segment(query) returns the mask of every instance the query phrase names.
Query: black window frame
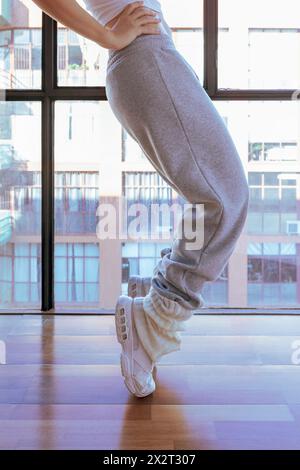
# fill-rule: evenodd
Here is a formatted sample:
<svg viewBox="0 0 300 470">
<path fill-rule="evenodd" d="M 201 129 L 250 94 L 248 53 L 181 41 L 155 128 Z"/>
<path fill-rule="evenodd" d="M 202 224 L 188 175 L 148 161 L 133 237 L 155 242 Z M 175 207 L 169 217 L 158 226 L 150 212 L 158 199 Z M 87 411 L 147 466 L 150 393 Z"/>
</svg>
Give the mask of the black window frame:
<svg viewBox="0 0 300 470">
<path fill-rule="evenodd" d="M 105 86 L 94 87 L 88 86 L 58 86 L 57 79 L 57 22 L 49 16 L 43 12 L 42 17 L 42 89 L 15 89 L 4 90 L 4 101 L 39 101 L 42 107 L 41 140 L 42 196 L 42 204 L 41 221 L 42 225 L 41 248 L 42 259 L 41 282 L 41 311 L 46 312 L 54 309 L 54 106 L 56 101 L 63 100 L 84 100 L 107 101 Z M 209 96 L 212 100 L 224 100 L 228 101 L 241 100 L 247 101 L 272 100 L 291 100 L 292 93 L 297 90 L 265 89 L 219 89 L 218 84 L 218 68 L 217 57 L 218 35 L 218 0 L 203 0 L 204 14 L 203 30 L 204 34 L 204 77 L 203 86 Z M 202 8 L 200 0 L 198 5 Z"/>
</svg>

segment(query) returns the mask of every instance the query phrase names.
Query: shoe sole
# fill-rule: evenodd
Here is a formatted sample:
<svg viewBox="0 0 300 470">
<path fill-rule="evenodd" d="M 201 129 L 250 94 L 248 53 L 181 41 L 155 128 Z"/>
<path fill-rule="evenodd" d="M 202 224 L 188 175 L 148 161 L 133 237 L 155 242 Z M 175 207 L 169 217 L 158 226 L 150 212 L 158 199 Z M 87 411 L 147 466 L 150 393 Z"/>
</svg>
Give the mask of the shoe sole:
<svg viewBox="0 0 300 470">
<path fill-rule="evenodd" d="M 133 301 L 125 296 L 121 296 L 117 302 L 115 314 L 115 323 L 117 338 L 122 348 L 122 352 L 120 356 L 120 360 L 121 372 L 124 379 L 124 382 L 129 392 L 140 398 L 145 397 L 154 392 L 155 388 L 155 382 L 153 381 L 153 388 L 143 395 L 136 390 L 133 379 L 133 346 L 132 323 L 131 323 L 132 315 Z"/>
</svg>

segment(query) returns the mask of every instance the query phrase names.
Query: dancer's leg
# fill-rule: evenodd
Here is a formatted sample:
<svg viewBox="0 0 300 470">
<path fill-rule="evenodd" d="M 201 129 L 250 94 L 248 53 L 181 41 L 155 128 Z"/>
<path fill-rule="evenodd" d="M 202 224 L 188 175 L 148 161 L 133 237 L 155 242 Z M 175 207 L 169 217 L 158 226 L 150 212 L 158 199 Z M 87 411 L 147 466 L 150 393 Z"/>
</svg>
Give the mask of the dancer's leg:
<svg viewBox="0 0 300 470">
<path fill-rule="evenodd" d="M 175 239 L 171 253 L 165 256 L 158 264 L 157 274 L 153 277 L 151 290 L 144 300 L 144 314 L 135 317 L 137 331 L 149 355 L 155 360 L 170 349 L 166 332 L 173 331 L 179 350 L 179 340 L 175 330 L 179 331 L 182 327 L 181 323 L 192 316 L 192 310 L 201 306 L 201 291 L 205 282 L 215 280 L 222 271 L 232 252 L 245 222 L 248 204 L 248 186 L 241 162 L 233 142 L 222 119 L 200 83 L 195 73 L 171 42 L 159 37 L 138 37 L 135 44 L 127 54 L 108 75 L 107 91 L 110 104 L 121 123 L 137 141 L 156 169 L 188 202 L 195 204 L 204 204 L 204 246 L 197 250 L 187 250 L 186 239 Z M 193 211 L 186 216 L 196 217 L 197 213 Z M 164 339 L 160 342 L 156 341 L 159 337 Z"/>
</svg>

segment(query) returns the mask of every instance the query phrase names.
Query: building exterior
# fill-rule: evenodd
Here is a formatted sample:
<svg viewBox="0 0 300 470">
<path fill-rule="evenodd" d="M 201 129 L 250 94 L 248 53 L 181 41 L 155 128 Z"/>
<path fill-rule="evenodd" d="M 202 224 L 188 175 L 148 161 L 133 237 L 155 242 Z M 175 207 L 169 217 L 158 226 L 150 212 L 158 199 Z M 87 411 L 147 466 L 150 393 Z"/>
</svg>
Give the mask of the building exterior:
<svg viewBox="0 0 300 470">
<path fill-rule="evenodd" d="M 116 213 L 123 221 L 130 216 L 120 210 L 120 202 L 126 200 L 129 207 L 138 202 L 149 208 L 158 202 L 168 205 L 184 203 L 156 173 L 139 147 L 121 127 L 113 115 L 107 102 L 79 100 L 57 101 L 55 111 L 55 213 L 56 235 L 55 266 L 55 298 L 57 308 L 112 309 L 120 292 L 126 292 L 128 276 L 132 274 L 150 275 L 160 256 L 160 249 L 170 244 L 174 228 L 173 222 L 160 224 L 170 235 L 169 239 L 147 239 L 148 228 L 139 241 L 126 236 L 99 240 L 98 231 L 102 207 L 108 203 L 115 207 Z M 234 139 L 248 177 L 251 197 L 247 223 L 235 251 L 217 282 L 207 284 L 203 294 L 208 306 L 245 307 L 300 307 L 300 118 L 298 101 L 286 101 L 218 101 L 214 103 L 224 119 Z M 40 306 L 41 247 L 41 107 L 39 102 L 20 101 L 8 102 L 1 100 L 0 109 L 0 308 Z M 296 23 L 300 9 L 296 1 L 290 0 L 290 9 L 284 7 L 284 16 L 277 0 L 270 11 L 269 0 L 255 1 L 220 0 L 219 25 L 219 84 L 220 88 L 263 89 L 270 88 L 294 89 L 300 86 L 300 29 Z M 10 89 L 32 89 L 41 87 L 41 13 L 30 0 L 2 1 L 0 5 L 0 87 Z M 107 51 L 58 25 L 58 84 L 62 86 L 100 86 L 105 84 L 105 70 Z M 203 32 L 202 1 L 188 0 L 184 12 L 174 6 L 175 0 L 161 0 L 165 16 L 172 29 L 175 44 L 203 81 Z"/>
</svg>

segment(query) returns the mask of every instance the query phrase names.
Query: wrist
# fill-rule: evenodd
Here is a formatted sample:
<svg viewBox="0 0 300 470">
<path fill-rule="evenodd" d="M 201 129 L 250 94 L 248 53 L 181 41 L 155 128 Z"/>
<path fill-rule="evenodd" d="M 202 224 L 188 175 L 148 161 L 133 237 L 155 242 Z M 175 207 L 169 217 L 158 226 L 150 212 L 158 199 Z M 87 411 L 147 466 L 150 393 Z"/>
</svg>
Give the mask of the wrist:
<svg viewBox="0 0 300 470">
<path fill-rule="evenodd" d="M 108 49 L 114 49 L 116 46 L 116 37 L 115 32 L 111 29 L 109 27 L 105 26 L 106 31 L 106 46 L 104 46 Z"/>
</svg>

